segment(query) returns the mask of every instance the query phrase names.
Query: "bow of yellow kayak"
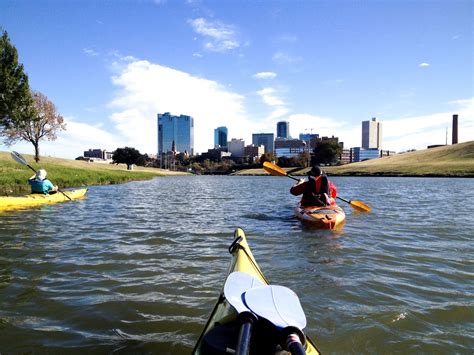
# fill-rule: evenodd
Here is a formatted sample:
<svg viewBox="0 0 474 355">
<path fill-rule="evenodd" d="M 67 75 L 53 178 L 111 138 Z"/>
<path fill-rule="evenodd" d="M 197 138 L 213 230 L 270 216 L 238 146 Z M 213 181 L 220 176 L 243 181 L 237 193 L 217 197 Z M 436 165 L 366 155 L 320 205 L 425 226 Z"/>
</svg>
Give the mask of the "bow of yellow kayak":
<svg viewBox="0 0 474 355">
<path fill-rule="evenodd" d="M 30 194 L 23 196 L 6 196 L 0 197 L 0 211 L 20 209 L 23 209 L 46 204 L 51 204 L 84 198 L 87 192 L 87 188 L 80 188 L 82 189 L 69 190 L 55 193 L 55 194 L 46 195 L 40 194 Z"/>
<path fill-rule="evenodd" d="M 238 315 L 236 311 L 226 299 L 222 290 L 217 302 L 205 326 L 203 331 L 196 344 L 193 353 L 197 355 L 216 354 L 224 354 L 235 351 L 235 347 L 238 335 Z M 233 271 L 239 271 L 247 273 L 257 278 L 268 286 L 268 283 L 256 261 L 249 247 L 243 229 L 237 228 L 234 234 L 235 238 L 229 248 L 232 258 L 227 273 L 226 279 Z M 252 335 L 252 342 L 259 350 L 251 349 L 250 354 L 260 354 L 262 347 L 260 343 L 269 342 L 269 337 L 267 332 L 264 337 L 258 338 L 258 333 Z M 307 354 L 315 355 L 320 353 L 310 338 L 306 336 L 305 350 Z M 275 355 L 283 350 L 278 344 L 269 344 L 272 348 L 275 347 Z"/>
</svg>

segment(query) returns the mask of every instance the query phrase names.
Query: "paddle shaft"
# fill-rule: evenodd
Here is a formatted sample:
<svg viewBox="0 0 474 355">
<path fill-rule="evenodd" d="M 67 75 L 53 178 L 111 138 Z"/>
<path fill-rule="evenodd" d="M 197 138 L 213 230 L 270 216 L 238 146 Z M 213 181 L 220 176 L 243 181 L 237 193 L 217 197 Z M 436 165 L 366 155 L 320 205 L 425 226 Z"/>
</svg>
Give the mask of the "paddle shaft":
<svg viewBox="0 0 474 355">
<path fill-rule="evenodd" d="M 350 201 L 338 196 L 335 197 L 345 202 L 350 204 L 352 202 Z"/>
<path fill-rule="evenodd" d="M 242 321 L 242 323 L 239 334 L 236 349 L 236 355 L 245 355 L 249 354 L 250 344 L 251 338 L 251 334 L 253 323 L 256 319 L 256 317 L 253 313 L 245 311 L 239 314 L 239 317 Z"/>
<path fill-rule="evenodd" d="M 307 354 L 300 340 L 298 335 L 294 333 L 290 334 L 289 334 L 286 340 L 286 346 L 288 351 L 293 355 L 303 355 Z"/>
</svg>

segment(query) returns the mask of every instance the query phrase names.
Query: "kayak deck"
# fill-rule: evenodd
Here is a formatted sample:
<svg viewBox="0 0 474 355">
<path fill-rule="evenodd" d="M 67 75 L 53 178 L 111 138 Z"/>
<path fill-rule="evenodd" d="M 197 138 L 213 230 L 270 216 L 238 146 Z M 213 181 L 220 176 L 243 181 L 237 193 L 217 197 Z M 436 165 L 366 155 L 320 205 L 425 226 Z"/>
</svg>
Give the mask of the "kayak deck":
<svg viewBox="0 0 474 355">
<path fill-rule="evenodd" d="M 308 206 L 302 207 L 299 202 L 295 209 L 295 213 L 296 217 L 305 222 L 316 228 L 325 229 L 337 230 L 342 228 L 345 222 L 345 214 L 343 209 L 337 205 L 325 206 Z"/>
<path fill-rule="evenodd" d="M 80 188 L 82 189 L 68 190 L 49 195 L 39 194 L 30 194 L 23 196 L 8 196 L 0 197 L 0 211 L 22 209 L 48 204 L 52 204 L 62 202 L 84 198 L 87 192 L 88 188 Z"/>
<path fill-rule="evenodd" d="M 226 299 L 222 289 L 217 302 L 197 342 L 193 351 L 194 355 L 217 354 L 221 354 L 232 353 L 235 349 L 240 324 L 237 312 Z M 268 283 L 256 261 L 249 247 L 244 233 L 242 229 L 237 228 L 234 233 L 235 239 L 229 248 L 232 258 L 227 273 L 226 280 L 232 272 L 239 271 L 247 273 L 255 277 L 267 285 Z M 250 354 L 265 354 L 270 353 L 277 354 L 282 352 L 285 353 L 279 345 L 275 344 L 277 337 L 275 327 L 263 320 L 258 322 L 252 334 L 252 342 Z M 306 354 L 320 354 L 313 342 L 306 336 L 306 344 L 305 346 Z"/>
</svg>

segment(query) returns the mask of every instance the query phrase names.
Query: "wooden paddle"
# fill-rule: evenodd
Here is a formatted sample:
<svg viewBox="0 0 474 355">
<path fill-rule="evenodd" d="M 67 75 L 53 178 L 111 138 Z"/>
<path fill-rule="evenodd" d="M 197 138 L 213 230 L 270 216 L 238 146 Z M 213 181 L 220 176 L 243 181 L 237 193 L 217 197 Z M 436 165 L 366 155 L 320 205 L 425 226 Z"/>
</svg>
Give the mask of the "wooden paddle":
<svg viewBox="0 0 474 355">
<path fill-rule="evenodd" d="M 33 167 L 29 165 L 23 156 L 22 156 L 18 153 L 14 151 L 12 151 L 11 154 L 12 158 L 17 162 L 22 165 L 26 166 L 36 173 L 38 172 L 33 168 Z M 58 192 L 62 193 L 67 199 L 72 200 L 69 196 L 62 191 L 58 189 Z"/>
<path fill-rule="evenodd" d="M 276 165 L 269 162 L 264 162 L 263 165 L 264 170 L 268 172 L 270 174 L 276 176 L 286 176 L 290 178 L 296 180 L 300 180 L 290 175 L 285 171 L 281 168 Z M 335 197 L 349 204 L 355 209 L 365 212 L 371 212 L 371 208 L 366 204 L 360 201 L 354 200 L 348 200 L 337 196 Z"/>
</svg>

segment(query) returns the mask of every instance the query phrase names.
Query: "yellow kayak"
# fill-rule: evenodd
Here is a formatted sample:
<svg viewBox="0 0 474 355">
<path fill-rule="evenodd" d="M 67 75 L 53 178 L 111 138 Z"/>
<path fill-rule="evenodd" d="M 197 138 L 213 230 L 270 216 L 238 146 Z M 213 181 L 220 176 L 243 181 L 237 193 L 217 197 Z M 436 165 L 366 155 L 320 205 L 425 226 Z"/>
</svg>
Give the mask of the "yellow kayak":
<svg viewBox="0 0 474 355">
<path fill-rule="evenodd" d="M 222 289 L 218 301 L 211 314 L 194 348 L 193 353 L 197 355 L 216 354 L 227 354 L 235 352 L 239 329 L 238 315 L 235 309 L 224 296 L 224 289 Z M 243 229 L 237 228 L 234 233 L 235 239 L 229 248 L 232 258 L 227 273 L 226 280 L 232 272 L 238 271 L 247 273 L 261 281 L 263 284 L 268 285 L 268 282 L 256 262 L 249 247 Z M 273 331 L 266 324 L 266 329 L 257 326 L 251 336 L 251 341 L 250 354 L 280 354 L 285 353 L 281 346 L 272 335 Z M 306 336 L 306 340 L 304 347 L 307 354 L 319 354 L 319 352 L 310 338 Z"/>
<path fill-rule="evenodd" d="M 45 204 L 50 204 L 68 201 L 83 198 L 87 192 L 87 188 L 80 188 L 82 189 L 68 190 L 49 195 L 37 194 L 31 194 L 23 196 L 8 196 L 0 197 L 0 211 L 8 210 L 21 209 L 37 206 Z"/>
</svg>

